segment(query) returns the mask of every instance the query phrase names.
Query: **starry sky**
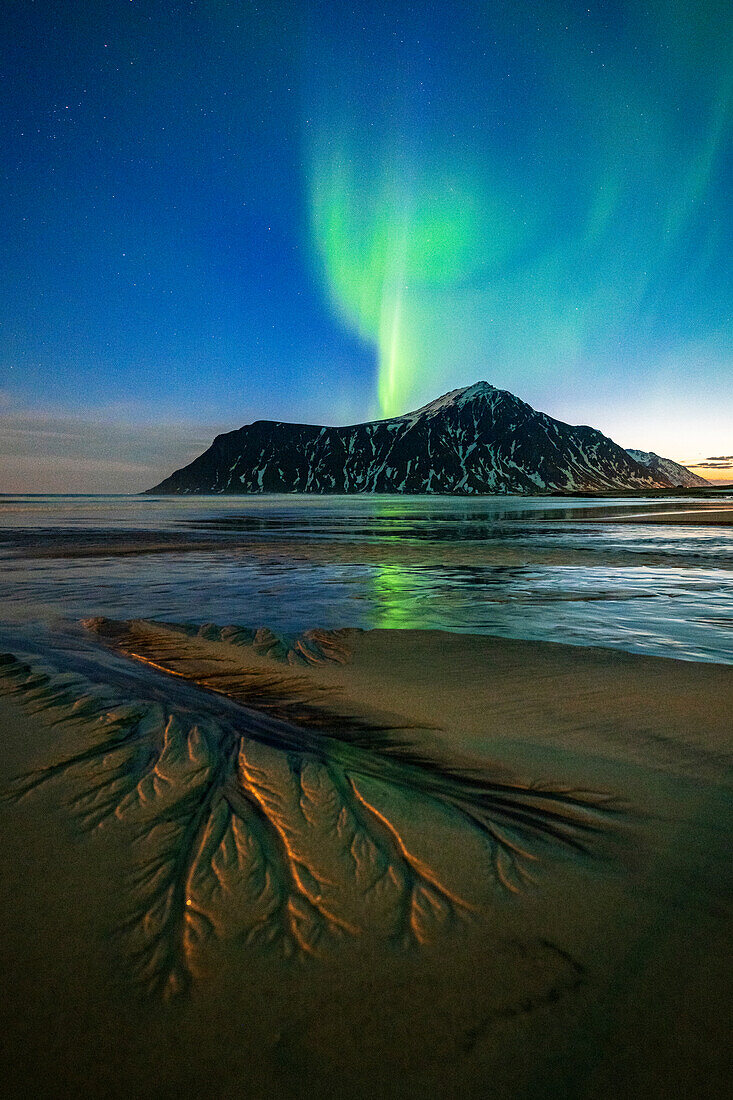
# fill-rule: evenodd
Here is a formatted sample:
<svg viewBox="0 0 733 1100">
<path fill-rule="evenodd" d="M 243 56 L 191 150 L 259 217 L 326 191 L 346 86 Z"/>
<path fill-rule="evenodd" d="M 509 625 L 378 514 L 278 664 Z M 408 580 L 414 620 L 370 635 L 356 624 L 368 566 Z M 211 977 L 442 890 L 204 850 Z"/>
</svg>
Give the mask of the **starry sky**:
<svg viewBox="0 0 733 1100">
<path fill-rule="evenodd" d="M 95 0 L 5 0 L 0 31 L 0 121 L 4 149 L 0 172 L 0 490 L 138 491 L 195 456 L 220 432 L 260 418 L 343 424 L 409 410 L 450 389 L 486 379 L 565 421 L 594 424 L 620 443 L 705 466 L 706 476 L 733 479 L 733 362 L 731 334 L 733 28 L 729 3 L 719 0 L 513 0 L 509 2 L 393 3 Z"/>
</svg>

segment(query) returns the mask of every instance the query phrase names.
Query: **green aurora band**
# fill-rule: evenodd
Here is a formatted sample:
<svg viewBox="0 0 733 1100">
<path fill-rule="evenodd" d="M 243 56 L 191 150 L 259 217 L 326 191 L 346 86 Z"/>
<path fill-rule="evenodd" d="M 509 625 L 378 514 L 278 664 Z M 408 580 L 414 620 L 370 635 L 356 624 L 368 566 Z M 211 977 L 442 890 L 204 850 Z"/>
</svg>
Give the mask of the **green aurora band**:
<svg viewBox="0 0 733 1100">
<path fill-rule="evenodd" d="M 383 167 L 365 189 L 365 173 L 358 174 L 348 153 L 336 145 L 314 158 L 310 208 L 311 224 L 331 303 L 339 318 L 363 339 L 374 343 L 379 353 L 378 397 L 380 412 L 388 417 L 404 410 L 422 358 L 413 323 L 420 296 L 456 286 L 480 269 L 486 258 L 486 214 L 476 190 L 423 173 L 419 190 L 409 187 L 410 170 L 396 159 Z M 494 231 L 494 248 L 501 246 Z"/>
<path fill-rule="evenodd" d="M 512 56 L 505 87 L 486 61 L 459 56 L 454 43 L 468 40 L 457 8 L 455 41 L 448 35 L 437 51 L 442 65 L 440 95 L 424 91 L 434 57 L 425 58 L 416 14 L 405 16 L 390 75 L 371 73 L 369 59 L 386 25 L 344 27 L 340 40 L 313 44 L 306 146 L 309 234 L 317 272 L 336 318 L 377 351 L 379 412 L 389 417 L 468 370 L 468 382 L 496 363 L 517 388 L 540 373 L 574 382 L 591 356 L 597 361 L 627 346 L 655 346 L 661 332 L 674 336 L 674 319 L 699 299 L 701 286 L 717 277 L 725 215 L 705 204 L 712 184 L 723 170 L 731 132 L 730 22 L 723 5 L 670 2 L 619 4 L 626 25 L 623 36 L 583 21 L 587 8 L 551 0 L 540 5 L 520 1 L 512 5 L 467 6 L 480 16 L 473 46 L 499 41 Z M 702 340 L 720 323 L 711 316 Z"/>
</svg>

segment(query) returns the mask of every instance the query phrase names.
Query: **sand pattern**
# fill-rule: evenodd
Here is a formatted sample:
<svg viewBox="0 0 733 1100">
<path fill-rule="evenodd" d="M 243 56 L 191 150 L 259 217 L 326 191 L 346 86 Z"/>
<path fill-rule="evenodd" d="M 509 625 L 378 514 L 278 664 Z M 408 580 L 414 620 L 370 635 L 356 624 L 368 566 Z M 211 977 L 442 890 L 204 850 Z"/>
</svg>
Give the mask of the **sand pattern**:
<svg viewBox="0 0 733 1100">
<path fill-rule="evenodd" d="M 487 772 L 464 772 L 409 745 L 409 725 L 384 725 L 344 709 L 334 692 L 289 667 L 349 660 L 346 636 L 314 632 L 293 640 L 239 627 L 173 627 L 160 623 L 95 620 L 88 624 L 103 645 L 150 669 L 151 682 L 167 684 L 170 692 L 132 693 L 100 672 L 100 680 L 9 653 L 0 657 L 0 691 L 53 727 L 73 729 L 80 747 L 18 778 L 6 795 L 11 801 L 30 797 L 51 780 L 64 780 L 70 807 L 86 831 L 113 825 L 130 829 L 131 870 L 125 894 L 127 910 L 123 926 L 134 975 L 150 993 L 176 994 L 209 972 L 223 946 L 233 941 L 295 961 L 324 956 L 346 938 L 366 936 L 412 951 L 454 931 L 492 905 L 528 887 L 547 857 L 584 856 L 607 830 L 619 807 L 603 795 L 501 780 Z"/>
<path fill-rule="evenodd" d="M 277 633 L 266 627 L 254 629 L 239 625 L 219 626 L 215 623 L 195 624 L 180 624 L 140 619 L 139 624 L 154 628 L 158 626 L 165 630 L 206 641 L 218 642 L 232 646 L 249 648 L 256 656 L 263 656 L 291 666 L 315 666 L 323 664 L 345 664 L 350 660 L 351 652 L 348 643 L 348 636 L 354 633 L 353 629 L 332 631 L 309 629 L 298 635 L 289 635 L 282 632 Z M 109 620 L 101 619 L 87 620 L 87 625 L 103 634 L 110 631 L 112 627 Z"/>
</svg>

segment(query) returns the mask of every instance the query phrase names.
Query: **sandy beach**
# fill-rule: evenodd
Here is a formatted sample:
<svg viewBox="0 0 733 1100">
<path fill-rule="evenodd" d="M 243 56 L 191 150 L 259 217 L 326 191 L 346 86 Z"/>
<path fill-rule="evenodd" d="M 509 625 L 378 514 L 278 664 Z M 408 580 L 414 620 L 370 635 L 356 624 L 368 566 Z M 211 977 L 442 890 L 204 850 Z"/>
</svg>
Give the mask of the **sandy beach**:
<svg viewBox="0 0 733 1100">
<path fill-rule="evenodd" d="M 733 711 L 733 671 L 728 666 L 685 663 L 604 650 L 423 631 L 313 632 L 294 640 L 207 625 L 201 633 L 144 621 L 95 620 L 85 633 L 110 656 L 106 684 L 81 667 L 60 677 L 44 662 L 7 659 L 2 668 L 3 817 L 2 1031 L 14 1094 L 116 1096 L 396 1096 L 720 1097 L 729 1079 L 726 1020 L 730 1017 L 730 715 Z"/>
</svg>

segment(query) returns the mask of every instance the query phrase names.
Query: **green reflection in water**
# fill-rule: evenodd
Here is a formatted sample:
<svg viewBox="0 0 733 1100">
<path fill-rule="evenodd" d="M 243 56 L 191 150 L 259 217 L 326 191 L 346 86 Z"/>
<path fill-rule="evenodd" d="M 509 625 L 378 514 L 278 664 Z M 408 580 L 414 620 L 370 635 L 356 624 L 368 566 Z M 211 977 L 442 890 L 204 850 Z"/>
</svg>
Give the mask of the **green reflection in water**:
<svg viewBox="0 0 733 1100">
<path fill-rule="evenodd" d="M 414 572 L 396 564 L 385 563 L 376 567 L 374 583 L 375 587 L 374 600 L 378 627 L 391 629 L 420 627 L 419 617 L 415 606 L 419 598 L 418 588 L 415 582 Z"/>
</svg>

